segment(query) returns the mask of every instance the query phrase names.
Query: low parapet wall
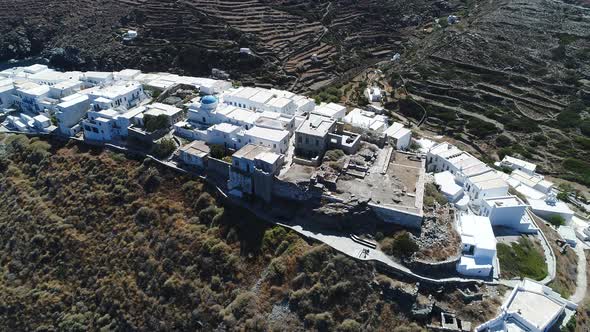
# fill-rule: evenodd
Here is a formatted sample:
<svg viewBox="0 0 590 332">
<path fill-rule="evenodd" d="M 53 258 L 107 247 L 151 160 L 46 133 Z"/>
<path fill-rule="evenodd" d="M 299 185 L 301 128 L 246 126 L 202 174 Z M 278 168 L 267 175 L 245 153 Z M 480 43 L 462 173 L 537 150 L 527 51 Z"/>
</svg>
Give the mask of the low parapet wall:
<svg viewBox="0 0 590 332">
<path fill-rule="evenodd" d="M 417 273 L 427 275 L 442 274 L 447 275 L 456 273 L 456 266 L 462 256 L 458 256 L 447 260 L 439 262 L 430 262 L 419 260 L 415 260 L 410 263 L 411 270 Z"/>
<path fill-rule="evenodd" d="M 423 216 L 409 211 L 405 211 L 391 207 L 376 204 L 371 202 L 367 205 L 369 205 L 379 218 L 386 222 L 397 224 L 402 226 L 416 229 L 420 229 L 422 224 Z"/>
</svg>

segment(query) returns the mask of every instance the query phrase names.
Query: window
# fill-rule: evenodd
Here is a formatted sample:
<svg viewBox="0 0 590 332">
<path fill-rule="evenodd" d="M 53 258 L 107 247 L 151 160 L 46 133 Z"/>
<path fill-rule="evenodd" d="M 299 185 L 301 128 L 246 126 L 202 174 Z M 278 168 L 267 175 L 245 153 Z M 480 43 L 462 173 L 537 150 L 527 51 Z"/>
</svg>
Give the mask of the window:
<svg viewBox="0 0 590 332">
<path fill-rule="evenodd" d="M 276 144 L 273 144 L 273 148 L 276 148 Z"/>
<path fill-rule="evenodd" d="M 315 144 L 317 146 L 319 146 L 319 141 L 320 140 L 316 139 Z"/>
<path fill-rule="evenodd" d="M 298 136 L 298 143 L 302 143 L 302 137 L 300 136 Z"/>
<path fill-rule="evenodd" d="M 203 123 L 206 123 L 206 118 L 204 117 L 202 117 Z"/>
</svg>

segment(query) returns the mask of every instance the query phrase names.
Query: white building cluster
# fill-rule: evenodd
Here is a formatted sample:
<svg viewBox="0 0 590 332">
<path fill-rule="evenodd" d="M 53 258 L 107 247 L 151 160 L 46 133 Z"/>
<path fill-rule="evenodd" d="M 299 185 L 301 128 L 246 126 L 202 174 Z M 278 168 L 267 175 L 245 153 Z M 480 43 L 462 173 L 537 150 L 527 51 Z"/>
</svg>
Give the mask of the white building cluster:
<svg viewBox="0 0 590 332">
<path fill-rule="evenodd" d="M 531 212 L 543 218 L 550 218 L 555 215 L 561 216 L 567 224 L 571 223 L 574 213 L 566 204 L 556 199 L 553 189 L 553 184 L 535 172 L 537 165 L 512 157 L 506 157 L 496 166 L 513 169 L 509 175 L 488 166 L 470 154 L 448 143 L 440 143 L 429 147 L 427 154 L 427 171 L 434 172 L 434 179 L 441 191 L 447 198 L 460 211 L 458 215 L 458 224 L 464 247 L 463 256 L 457 268 L 460 273 L 475 276 L 489 276 L 491 265 L 495 259 L 495 244 L 491 246 L 491 240 L 494 236 L 492 227 L 505 227 L 521 233 L 538 233 Z M 522 198 L 509 194 L 509 187 L 519 193 Z M 478 250 L 481 246 L 485 250 Z"/>
<path fill-rule="evenodd" d="M 126 69 L 116 72 L 59 72 L 42 65 L 27 66 L 0 71 L 0 110 L 12 113 L 4 124 L 8 129 L 24 132 L 55 132 L 67 136 L 83 135 L 87 141 L 126 144 L 129 140 L 151 143 L 168 134 L 173 127 L 175 134 L 199 143 L 191 143 L 177 151 L 178 158 L 189 165 L 205 168 L 214 145 L 222 146 L 224 153 L 231 152 L 233 161 L 229 174 L 228 186 L 234 193 L 238 191 L 268 199 L 271 190 L 267 178 L 272 178 L 287 160 L 306 165 L 319 165 L 327 149 L 340 149 L 349 155 L 359 150 L 362 135 L 380 137 L 379 144 L 384 145 L 389 142 L 392 147 L 401 150 L 409 148 L 412 132 L 399 123 L 390 124 L 387 117 L 374 112 L 355 109 L 348 113 L 345 106 L 334 103 L 317 105 L 313 99 L 284 90 L 249 87 L 233 87 L 231 82 L 206 78 L 183 76 L 167 73 L 146 73 L 133 69 Z M 154 102 L 150 98 L 154 91 L 163 92 L 174 86 L 188 86 L 199 90 L 199 95 L 181 108 Z"/>
<path fill-rule="evenodd" d="M 519 198 L 508 193 L 510 185 L 503 175 L 498 171 L 488 166 L 475 157 L 451 144 L 445 142 L 431 146 L 427 153 L 427 171 L 434 172 L 434 178 L 441 191 L 447 198 L 459 210 L 457 223 L 463 246 L 463 254 L 457 266 L 458 272 L 465 275 L 486 277 L 490 275 L 496 258 L 496 244 L 494 232 L 492 227 L 507 227 L 521 233 L 534 233 L 538 231 L 528 211 L 529 206 Z"/>
<path fill-rule="evenodd" d="M 148 102 L 144 87 L 153 90 L 162 90 L 178 84 L 184 84 L 200 89 L 201 93 L 210 94 L 222 92 L 232 87 L 230 82 L 203 78 L 174 75 L 165 73 L 145 74 L 138 70 L 128 69 L 117 72 L 58 72 L 43 65 L 37 64 L 32 66 L 11 68 L 0 72 L 0 110 L 5 111 L 16 109 L 22 111 L 19 116 L 8 116 L 6 124 L 9 128 L 20 131 L 50 132 L 56 129 L 63 135 L 74 136 L 82 131 L 86 139 L 100 141 L 109 141 L 126 138 L 129 126 L 142 126 L 144 113 L 153 116 L 164 115 L 169 117 L 172 124 L 180 120 L 181 109 L 163 104 L 143 105 Z"/>
</svg>

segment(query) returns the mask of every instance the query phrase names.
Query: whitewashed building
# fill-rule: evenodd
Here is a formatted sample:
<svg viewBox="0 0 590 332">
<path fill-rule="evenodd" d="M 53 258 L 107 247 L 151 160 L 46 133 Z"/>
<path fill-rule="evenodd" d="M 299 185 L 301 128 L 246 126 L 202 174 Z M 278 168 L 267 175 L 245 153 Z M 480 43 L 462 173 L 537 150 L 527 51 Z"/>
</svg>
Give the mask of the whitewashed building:
<svg viewBox="0 0 590 332">
<path fill-rule="evenodd" d="M 499 315 L 491 320 L 480 325 L 475 328 L 475 332 L 502 331 L 511 331 L 541 332 L 552 331 L 555 327 L 559 331 L 557 324 L 566 314 L 566 311 L 575 312 L 577 308 L 576 304 L 561 297 L 561 295 L 553 290 L 549 287 L 529 279 L 524 279 L 515 287 L 501 306 Z"/>
<path fill-rule="evenodd" d="M 315 108 L 312 112 L 316 114 L 330 118 L 334 120 L 341 121 L 346 115 L 346 107 L 335 103 L 330 103 L 326 104 L 324 103 Z"/>
<path fill-rule="evenodd" d="M 544 199 L 552 190 L 554 186 L 552 182 L 545 180 L 544 177 L 535 173 L 531 174 L 521 170 L 514 170 L 510 175 L 507 181 L 514 189 L 528 198 L 533 199 Z"/>
<path fill-rule="evenodd" d="M 4 85 L 0 84 L 0 110 L 10 107 L 14 102 L 14 98 L 13 97 L 15 90 L 15 88 L 11 80 L 7 80 Z"/>
<path fill-rule="evenodd" d="M 268 148 L 272 151 L 278 154 L 283 154 L 287 152 L 289 141 L 290 133 L 285 130 L 279 130 L 260 127 L 255 126 L 245 131 L 244 135 L 244 139 L 248 144 L 252 144 L 264 146 Z"/>
<path fill-rule="evenodd" d="M 489 218 L 487 217 L 471 215 L 460 215 L 458 222 L 462 245 L 462 255 L 457 265 L 457 271 L 461 274 L 468 276 L 482 277 L 486 277 L 490 276 L 493 270 L 493 265 L 496 258 L 496 241 Z"/>
<path fill-rule="evenodd" d="M 86 114 L 90 108 L 90 101 L 87 95 L 74 94 L 64 98 L 62 98 L 62 102 L 56 106 L 56 112 L 55 114 L 60 132 L 65 135 L 73 136 L 81 130 L 79 123 Z"/>
<path fill-rule="evenodd" d="M 485 199 L 483 202 L 481 210 L 481 215 L 489 218 L 493 227 L 506 227 L 517 231 L 521 233 L 534 233 L 539 232 L 527 210 L 529 206 L 516 196 L 504 196 Z"/>
<path fill-rule="evenodd" d="M 83 82 L 89 86 L 102 85 L 112 83 L 114 80 L 114 73 L 110 72 L 102 72 L 90 71 L 82 74 L 79 79 Z"/>
<path fill-rule="evenodd" d="M 15 92 L 12 98 L 14 103 L 21 107 L 23 110 L 35 113 L 39 113 L 45 111 L 45 105 L 44 100 L 48 95 L 50 90 L 49 86 L 45 85 L 41 85 L 36 83 L 30 82 L 25 82 L 27 83 L 18 84 L 15 90 Z"/>
<path fill-rule="evenodd" d="M 472 202 L 478 205 L 484 200 L 488 198 L 507 196 L 509 187 L 507 183 L 501 177 L 496 171 L 490 168 L 489 170 L 484 173 L 468 177 L 465 179 L 464 187 Z"/>
<path fill-rule="evenodd" d="M 365 95 L 369 101 L 370 102 L 379 102 L 382 100 L 383 96 L 382 90 L 378 87 L 374 86 L 375 87 L 368 87 L 365 91 Z"/>
<path fill-rule="evenodd" d="M 143 86 L 136 82 L 120 82 L 120 84 L 115 84 L 88 90 L 88 95 L 92 103 L 95 110 L 114 108 L 121 107 L 129 109 L 138 105 L 145 97 Z"/>
<path fill-rule="evenodd" d="M 258 145 L 251 144 L 247 144 L 232 155 L 232 165 L 229 172 L 228 188 L 232 194 L 239 196 L 243 194 L 254 195 L 270 202 L 272 190 L 272 183 L 274 175 L 278 173 L 280 167 L 284 162 L 284 156 L 273 152 L 270 148 Z"/>
<path fill-rule="evenodd" d="M 364 130 L 370 130 L 379 133 L 383 133 L 388 126 L 388 121 L 387 117 L 383 115 L 379 115 L 373 112 L 363 110 L 356 108 L 350 112 L 343 118 L 343 122 L 350 124 L 353 127 L 358 128 Z"/>
<path fill-rule="evenodd" d="M 458 201 L 464 194 L 463 187 L 457 184 L 455 180 L 455 176 L 448 171 L 445 171 L 434 174 L 435 183 L 439 188 L 440 190 L 445 196 L 450 203 L 454 203 Z"/>
<path fill-rule="evenodd" d="M 385 134 L 389 140 L 390 144 L 398 150 L 406 150 L 411 144 L 412 132 L 410 129 L 404 127 L 402 123 L 395 122 L 385 130 Z"/>
<path fill-rule="evenodd" d="M 505 156 L 501 162 L 500 161 L 500 166 L 509 168 L 513 170 L 518 170 L 528 174 L 531 175 L 535 174 L 535 172 L 537 165 L 534 164 L 526 161 L 509 156 Z"/>
<path fill-rule="evenodd" d="M 52 98 L 59 99 L 69 96 L 78 92 L 81 90 L 82 83 L 81 81 L 65 80 L 50 86 L 49 96 Z"/>
<path fill-rule="evenodd" d="M 291 115 L 295 115 L 310 110 L 312 106 L 315 106 L 310 99 L 285 91 L 280 90 L 248 87 L 239 87 L 241 88 L 230 89 L 223 94 L 222 98 L 224 103 L 234 106 L 260 112 L 267 111 L 281 113 Z"/>
<path fill-rule="evenodd" d="M 128 135 L 128 128 L 133 124 L 138 125 L 139 123 L 138 119 L 145 109 L 144 107 L 139 107 L 129 110 L 122 108 L 101 110 L 97 111 L 89 111 L 87 114 L 87 118 L 82 123 L 85 139 L 93 141 L 102 141 L 106 142 L 115 140 L 126 139 Z"/>
<path fill-rule="evenodd" d="M 179 157 L 185 164 L 195 166 L 203 169 L 206 165 L 206 161 L 210 153 L 210 149 L 204 142 L 199 140 L 195 140 L 179 148 L 178 155 Z"/>
<path fill-rule="evenodd" d="M 537 215 L 545 219 L 550 218 L 555 215 L 560 216 L 565 220 L 566 224 L 571 224 L 572 219 L 574 215 L 574 211 L 571 210 L 566 203 L 561 201 L 557 199 L 555 194 L 552 192 L 544 199 L 528 199 L 529 204 L 532 211 Z"/>
<path fill-rule="evenodd" d="M 427 171 L 438 173 L 439 172 L 448 171 L 454 175 L 458 184 L 462 185 L 470 200 L 475 206 L 480 205 L 483 199 L 502 196 L 506 196 L 508 193 L 509 185 L 500 174 L 470 154 L 461 150 L 454 146 L 446 142 L 435 145 L 428 150 L 426 158 L 427 166 Z"/>
</svg>

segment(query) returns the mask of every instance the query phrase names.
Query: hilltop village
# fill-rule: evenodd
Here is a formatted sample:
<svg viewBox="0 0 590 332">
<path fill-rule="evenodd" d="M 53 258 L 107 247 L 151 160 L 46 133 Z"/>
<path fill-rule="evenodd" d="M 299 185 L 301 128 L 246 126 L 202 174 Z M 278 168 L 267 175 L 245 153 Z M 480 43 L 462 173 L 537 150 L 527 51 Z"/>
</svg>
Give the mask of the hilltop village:
<svg viewBox="0 0 590 332">
<path fill-rule="evenodd" d="M 214 183 L 223 193 L 253 208 L 281 202 L 335 204 L 353 209 L 362 205 L 383 221 L 418 233 L 430 219 L 443 220 L 459 237 L 457 244 L 443 237 L 436 240 L 454 247 L 459 254 L 450 260 L 455 271 L 453 277 L 422 276 L 401 266 L 382 253 L 374 239 L 356 237 L 331 241 L 318 239 L 354 257 L 379 260 L 393 268 L 416 277 L 440 282 L 472 280 L 501 283 L 514 287 L 495 319 L 475 328 L 479 331 L 513 330 L 518 331 L 545 331 L 574 312 L 577 305 L 545 286 L 555 275 L 555 259 L 549 244 L 538 224 L 538 218 L 559 219 L 565 224 L 558 229 L 565 243 L 575 247 L 578 239 L 586 239 L 588 230 L 567 204 L 557 199 L 555 185 L 536 172 L 536 165 L 508 156 L 495 164 L 487 164 L 452 143 L 414 137 L 412 130 L 401 123 L 391 121 L 382 108 L 372 104 L 365 109 L 351 108 L 334 103 L 317 103 L 311 98 L 282 90 L 239 86 L 228 81 L 160 73 L 145 73 L 130 69 L 114 72 L 59 72 L 42 65 L 13 68 L 0 72 L 0 106 L 3 121 L 0 131 L 33 135 L 52 135 L 137 153 L 142 152 L 166 165 L 202 176 Z M 545 260 L 551 272 L 544 282 L 504 280 L 500 270 L 497 252 L 498 241 L 494 229 L 507 229 L 516 234 L 529 234 L 541 243 L 546 253 Z M 379 89 L 368 88 L 366 93 L 371 102 L 379 102 Z M 467 330 L 454 321 L 446 323 L 449 330 Z M 544 303 L 538 311 L 531 303 Z"/>
</svg>

